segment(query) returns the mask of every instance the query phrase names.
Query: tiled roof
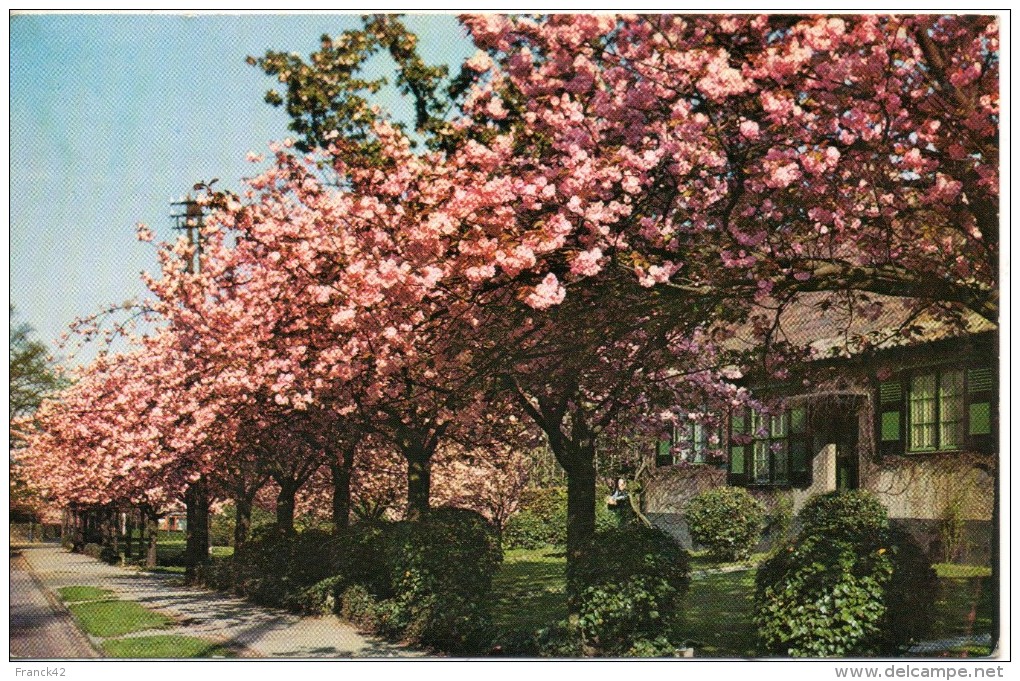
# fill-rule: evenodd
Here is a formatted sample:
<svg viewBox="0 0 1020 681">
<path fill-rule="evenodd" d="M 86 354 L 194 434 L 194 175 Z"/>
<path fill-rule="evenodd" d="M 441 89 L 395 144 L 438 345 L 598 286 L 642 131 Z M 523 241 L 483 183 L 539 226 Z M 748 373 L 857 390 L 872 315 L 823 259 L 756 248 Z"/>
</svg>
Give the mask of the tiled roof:
<svg viewBox="0 0 1020 681">
<path fill-rule="evenodd" d="M 820 292 L 803 294 L 781 311 L 772 338 L 777 341 L 785 341 L 798 348 L 810 348 L 816 358 L 850 356 L 868 349 L 884 349 L 909 346 L 997 330 L 997 325 L 970 311 L 953 311 L 932 306 L 923 307 L 917 300 L 870 294 L 858 295 L 851 299 L 845 295 Z M 736 350 L 750 349 L 761 344 L 761 339 L 755 336 L 753 324 L 746 324 L 727 345 Z M 754 315 L 772 324 L 778 309 L 761 306 Z"/>
</svg>

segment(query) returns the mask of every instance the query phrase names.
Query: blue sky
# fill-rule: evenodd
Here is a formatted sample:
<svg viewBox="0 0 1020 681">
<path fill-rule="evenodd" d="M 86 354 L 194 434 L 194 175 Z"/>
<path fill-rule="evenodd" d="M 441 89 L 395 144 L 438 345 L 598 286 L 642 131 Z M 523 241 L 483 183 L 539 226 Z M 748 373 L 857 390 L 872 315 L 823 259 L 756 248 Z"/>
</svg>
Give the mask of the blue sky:
<svg viewBox="0 0 1020 681">
<path fill-rule="evenodd" d="M 334 35 L 361 24 L 355 15 L 47 15 L 12 15 L 10 22 L 10 296 L 22 320 L 32 324 L 39 339 L 51 344 L 75 318 L 145 293 L 138 274 L 157 269 L 152 246 L 134 240 L 136 222 L 148 223 L 160 240 L 172 238 L 171 205 L 198 181 L 220 178 L 217 188 L 239 189 L 243 177 L 258 169 L 243 159 L 248 151 L 264 152 L 268 142 L 288 135 L 286 113 L 263 103 L 264 90 L 279 84 L 244 62 L 247 55 L 259 56 L 269 49 L 308 54 L 317 49 L 322 33 Z M 426 62 L 456 65 L 475 51 L 452 15 L 407 16 L 408 26 L 419 35 Z M 384 94 L 381 104 L 407 120 L 410 110 Z"/>
</svg>

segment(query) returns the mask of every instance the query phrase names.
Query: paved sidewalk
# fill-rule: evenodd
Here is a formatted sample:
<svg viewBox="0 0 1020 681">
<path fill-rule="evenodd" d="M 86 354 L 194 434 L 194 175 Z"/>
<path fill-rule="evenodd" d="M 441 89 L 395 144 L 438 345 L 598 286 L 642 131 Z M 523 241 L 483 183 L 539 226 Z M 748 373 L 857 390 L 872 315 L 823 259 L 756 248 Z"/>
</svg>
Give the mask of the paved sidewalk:
<svg viewBox="0 0 1020 681">
<path fill-rule="evenodd" d="M 94 658 L 98 656 L 88 639 L 77 627 L 70 614 L 33 576 L 25 559 L 12 548 L 10 558 L 10 658 L 15 659 L 77 659 Z"/>
<path fill-rule="evenodd" d="M 110 589 L 119 599 L 132 601 L 171 617 L 177 626 L 156 631 L 136 632 L 134 636 L 155 634 L 182 635 L 204 638 L 229 647 L 246 657 L 301 658 L 370 657 L 421 657 L 422 653 L 359 634 L 352 626 L 335 617 L 299 616 L 285 611 L 257 606 L 243 599 L 205 590 L 185 587 L 180 576 L 150 573 L 110 565 L 83 555 L 70 553 L 58 545 L 40 544 L 20 547 L 24 562 L 39 583 L 55 596 L 60 587 L 78 585 Z M 15 584 L 12 578 L 12 605 L 14 601 Z M 12 616 L 12 642 L 15 623 Z M 60 657 L 76 657 L 70 653 Z"/>
</svg>

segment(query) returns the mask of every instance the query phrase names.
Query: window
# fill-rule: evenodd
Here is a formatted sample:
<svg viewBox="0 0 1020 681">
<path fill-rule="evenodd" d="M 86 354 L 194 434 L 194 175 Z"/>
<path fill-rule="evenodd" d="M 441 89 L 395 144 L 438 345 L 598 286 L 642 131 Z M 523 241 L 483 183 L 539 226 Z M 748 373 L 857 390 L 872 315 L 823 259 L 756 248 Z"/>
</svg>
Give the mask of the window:
<svg viewBox="0 0 1020 681">
<path fill-rule="evenodd" d="M 730 473 L 729 478 L 730 484 L 760 486 L 806 486 L 810 484 L 811 470 L 811 444 L 808 429 L 808 412 L 806 406 L 791 407 L 777 414 L 764 414 L 754 410 L 734 413 L 730 420 Z"/>
<path fill-rule="evenodd" d="M 659 440 L 656 444 L 656 467 L 667 466 L 683 462 L 689 463 L 704 464 L 709 462 L 714 450 L 718 449 L 721 429 L 694 421 L 685 421 L 674 427 L 670 438 Z"/>
<path fill-rule="evenodd" d="M 994 446 L 993 416 L 995 412 L 994 373 L 990 367 L 944 367 L 913 370 L 878 384 L 876 430 L 880 452 L 887 455 L 908 453 L 947 452 L 963 450 L 990 451 Z"/>
</svg>

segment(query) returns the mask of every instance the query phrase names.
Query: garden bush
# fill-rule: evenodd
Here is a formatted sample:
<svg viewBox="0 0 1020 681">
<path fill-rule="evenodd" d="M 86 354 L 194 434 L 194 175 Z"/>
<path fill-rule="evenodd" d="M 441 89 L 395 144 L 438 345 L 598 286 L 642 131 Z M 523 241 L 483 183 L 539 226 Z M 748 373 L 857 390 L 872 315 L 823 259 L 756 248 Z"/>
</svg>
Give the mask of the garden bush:
<svg viewBox="0 0 1020 681">
<path fill-rule="evenodd" d="M 258 532 L 235 553 L 233 561 L 236 591 L 262 604 L 299 610 L 305 609 L 308 601 L 304 591 L 323 580 L 339 573 L 338 556 L 344 554 L 344 542 L 320 530 L 309 530 L 300 534 L 288 535 L 280 534 L 275 527 L 265 527 Z"/>
<path fill-rule="evenodd" d="M 860 656 L 894 652 L 895 648 L 921 633 L 935 590 L 931 565 L 909 537 L 890 528 L 885 509 L 871 494 L 861 491 L 831 493 L 813 498 L 800 512 L 801 532 L 760 567 L 756 578 L 755 617 L 764 654 L 804 657 Z M 914 592 L 901 594 L 900 588 Z"/>
<path fill-rule="evenodd" d="M 586 549 L 571 571 L 568 592 L 579 613 L 579 630 L 585 646 L 595 654 L 619 656 L 628 654 L 635 649 L 661 648 L 658 640 L 675 624 L 680 616 L 682 601 L 690 582 L 690 566 L 687 554 L 669 535 L 657 529 L 631 525 L 600 532 Z"/>
<path fill-rule="evenodd" d="M 300 600 L 301 609 L 305 612 L 327 615 L 339 612 L 341 603 L 342 594 L 349 584 L 348 578 L 341 573 L 324 579 L 305 589 L 302 593 Z"/>
<path fill-rule="evenodd" d="M 713 559 L 725 561 L 748 558 L 758 542 L 765 524 L 765 507 L 750 495 L 746 489 L 735 487 L 719 487 L 705 491 L 690 500 L 684 512 L 691 536 L 695 543 L 705 547 Z"/>
<path fill-rule="evenodd" d="M 197 583 L 216 590 L 225 591 L 230 591 L 234 589 L 236 579 L 233 558 L 217 558 L 213 557 L 209 563 L 196 566 L 196 579 Z"/>
<path fill-rule="evenodd" d="M 414 523 L 397 523 L 389 541 L 389 554 L 394 595 L 393 604 L 401 611 L 394 619 L 406 621 L 404 635 L 408 641 L 456 654 L 483 653 L 489 645 L 492 578 L 503 558 L 496 528 L 477 512 L 456 508 L 436 508 L 424 520 Z"/>
<path fill-rule="evenodd" d="M 528 488 L 522 495 L 518 511 L 508 519 L 502 535 L 503 545 L 507 548 L 531 549 L 562 546 L 566 544 L 567 510 L 567 487 Z M 600 487 L 596 492 L 596 531 L 606 530 L 619 525 L 616 514 L 599 501 L 609 493 L 607 489 Z"/>
</svg>

